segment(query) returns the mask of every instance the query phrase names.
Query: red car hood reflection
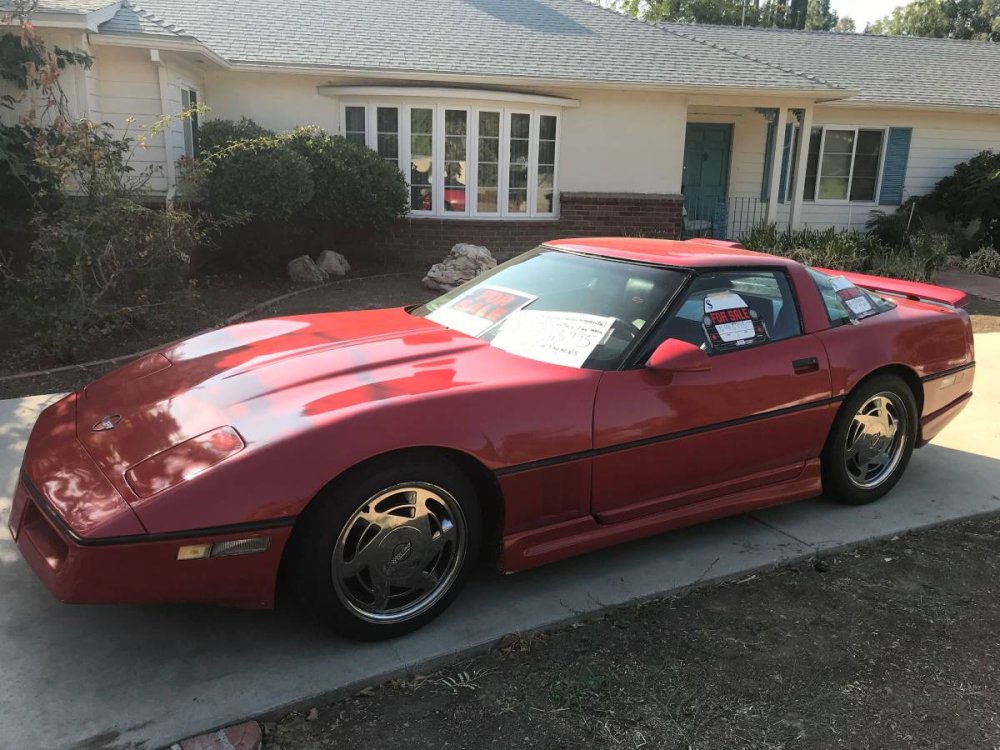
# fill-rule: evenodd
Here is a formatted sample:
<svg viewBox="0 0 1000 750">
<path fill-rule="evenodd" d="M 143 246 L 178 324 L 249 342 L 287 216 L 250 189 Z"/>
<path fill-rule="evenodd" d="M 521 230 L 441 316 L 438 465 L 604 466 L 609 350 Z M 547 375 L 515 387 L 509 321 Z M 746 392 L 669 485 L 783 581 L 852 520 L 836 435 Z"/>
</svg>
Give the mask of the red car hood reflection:
<svg viewBox="0 0 1000 750">
<path fill-rule="evenodd" d="M 459 358 L 509 357 L 481 342 L 399 309 L 326 314 L 272 319 L 230 327 L 192 338 L 130 364 L 87 386 L 78 402 L 77 436 L 107 476 L 122 490 L 122 476 L 129 467 L 178 443 L 225 424 L 235 426 L 249 446 L 314 426 L 358 405 L 461 387 Z M 539 365 L 523 359 L 525 369 Z"/>
</svg>

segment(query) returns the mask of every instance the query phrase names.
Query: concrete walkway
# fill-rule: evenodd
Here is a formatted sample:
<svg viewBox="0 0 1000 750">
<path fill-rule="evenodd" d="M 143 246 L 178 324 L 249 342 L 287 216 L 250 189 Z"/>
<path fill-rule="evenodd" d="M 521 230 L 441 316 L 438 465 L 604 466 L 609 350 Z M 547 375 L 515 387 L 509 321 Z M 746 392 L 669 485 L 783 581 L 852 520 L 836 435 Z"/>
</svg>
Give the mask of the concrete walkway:
<svg viewBox="0 0 1000 750">
<path fill-rule="evenodd" d="M 974 401 L 934 444 L 916 453 L 905 477 L 889 497 L 871 506 L 850 508 L 817 499 L 665 535 L 507 578 L 484 570 L 441 620 L 406 638 L 384 644 L 355 644 L 329 635 L 292 608 L 260 613 L 186 606 L 136 607 L 72 607 L 56 603 L 21 561 L 2 523 L 0 536 L 0 748 L 154 748 L 197 733 L 451 655 L 484 647 L 509 632 L 538 628 L 610 606 L 659 595 L 849 544 L 1000 509 L 1000 343 L 1000 332 L 977 337 L 978 376 Z M 32 420 L 46 398 L 0 402 L 0 491 L 9 493 Z M 11 498 L 0 493 L 0 517 L 5 521 Z"/>
<path fill-rule="evenodd" d="M 933 283 L 943 286 L 962 290 L 970 295 L 995 301 L 1000 301 L 1000 278 L 978 274 L 956 269 L 940 271 L 935 275 Z"/>
</svg>

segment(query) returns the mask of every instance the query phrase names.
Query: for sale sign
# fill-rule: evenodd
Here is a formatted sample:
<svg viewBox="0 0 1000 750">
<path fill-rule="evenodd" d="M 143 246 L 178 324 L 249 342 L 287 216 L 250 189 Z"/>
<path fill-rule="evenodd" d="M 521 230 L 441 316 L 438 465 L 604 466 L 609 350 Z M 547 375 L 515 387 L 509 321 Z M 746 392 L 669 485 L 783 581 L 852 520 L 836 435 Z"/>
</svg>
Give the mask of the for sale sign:
<svg viewBox="0 0 1000 750">
<path fill-rule="evenodd" d="M 704 310 L 703 327 L 713 350 L 725 350 L 764 342 L 769 339 L 765 324 L 740 295 L 734 292 L 728 291 L 706 295 L 704 302 Z"/>
<path fill-rule="evenodd" d="M 467 291 L 431 313 L 426 317 L 440 324 L 471 336 L 479 336 L 514 313 L 536 300 L 537 296 L 506 288 L 483 285 Z"/>
</svg>

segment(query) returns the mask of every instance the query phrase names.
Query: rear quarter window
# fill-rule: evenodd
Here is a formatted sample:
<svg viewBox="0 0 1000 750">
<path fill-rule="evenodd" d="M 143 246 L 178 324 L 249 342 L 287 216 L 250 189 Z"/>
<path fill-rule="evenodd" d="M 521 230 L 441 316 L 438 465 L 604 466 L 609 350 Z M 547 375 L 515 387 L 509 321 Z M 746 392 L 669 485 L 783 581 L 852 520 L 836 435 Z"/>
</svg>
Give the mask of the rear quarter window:
<svg viewBox="0 0 1000 750">
<path fill-rule="evenodd" d="M 895 304 L 865 289 L 859 289 L 860 293 L 870 304 L 870 311 L 862 314 L 857 314 L 850 310 L 847 305 L 834 287 L 833 277 L 811 268 L 807 268 L 808 273 L 815 283 L 820 294 L 831 325 L 835 327 L 856 322 L 882 313 L 894 308 Z"/>
</svg>

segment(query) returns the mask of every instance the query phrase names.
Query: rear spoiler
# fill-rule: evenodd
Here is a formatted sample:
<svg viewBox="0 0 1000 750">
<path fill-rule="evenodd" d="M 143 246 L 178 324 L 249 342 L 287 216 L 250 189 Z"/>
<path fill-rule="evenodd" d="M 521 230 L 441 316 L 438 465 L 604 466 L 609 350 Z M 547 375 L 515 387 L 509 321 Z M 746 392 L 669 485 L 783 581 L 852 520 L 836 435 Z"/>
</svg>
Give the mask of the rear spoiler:
<svg viewBox="0 0 1000 750">
<path fill-rule="evenodd" d="M 857 286 L 868 290 L 906 298 L 912 300 L 942 304 L 957 308 L 965 307 L 968 303 L 968 295 L 960 290 L 923 283 L 857 273 L 845 272 L 820 268 L 816 268 L 817 271 L 833 276 L 842 276 Z"/>
</svg>

